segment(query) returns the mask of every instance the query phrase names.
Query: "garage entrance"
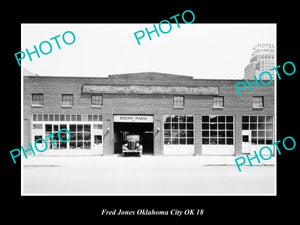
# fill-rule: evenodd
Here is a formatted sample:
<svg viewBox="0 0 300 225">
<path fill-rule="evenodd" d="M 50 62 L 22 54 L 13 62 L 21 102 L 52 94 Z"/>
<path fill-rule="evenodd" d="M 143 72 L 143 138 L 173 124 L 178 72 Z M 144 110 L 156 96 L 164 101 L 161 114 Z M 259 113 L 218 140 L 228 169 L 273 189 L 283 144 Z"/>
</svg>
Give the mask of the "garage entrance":
<svg viewBox="0 0 300 225">
<path fill-rule="evenodd" d="M 153 132 L 153 116 L 133 115 L 115 115 L 114 118 L 114 154 L 122 154 L 122 144 L 124 144 L 128 134 L 135 134 L 140 135 L 140 144 L 143 145 L 143 155 L 154 155 L 153 145 L 153 141 L 154 137 Z"/>
</svg>

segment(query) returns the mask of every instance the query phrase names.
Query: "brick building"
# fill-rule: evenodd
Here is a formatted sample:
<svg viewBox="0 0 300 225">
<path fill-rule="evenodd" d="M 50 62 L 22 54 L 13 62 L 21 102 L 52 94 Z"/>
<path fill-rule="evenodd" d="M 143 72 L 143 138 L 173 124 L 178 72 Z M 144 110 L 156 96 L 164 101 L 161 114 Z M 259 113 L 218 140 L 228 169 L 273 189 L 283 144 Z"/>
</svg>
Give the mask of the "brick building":
<svg viewBox="0 0 300 225">
<path fill-rule="evenodd" d="M 255 85 L 252 86 L 253 92 L 248 89 L 243 90 L 243 96 L 239 97 L 234 86 L 239 80 L 224 80 L 194 79 L 190 76 L 186 76 L 150 72 L 142 73 L 111 75 L 107 77 L 90 77 L 24 76 L 23 89 L 23 146 L 28 148 L 28 142 L 33 143 L 38 139 L 66 127 L 71 133 L 71 139 L 67 143 L 60 142 L 54 135 L 55 145 L 47 138 L 48 150 L 37 155 L 112 155 L 121 153 L 121 145 L 126 134 L 133 133 L 140 134 L 145 154 L 160 155 L 236 155 L 244 153 L 253 153 L 253 150 L 258 150 L 263 146 L 270 144 L 274 141 L 274 88 L 273 83 L 260 89 Z"/>
</svg>

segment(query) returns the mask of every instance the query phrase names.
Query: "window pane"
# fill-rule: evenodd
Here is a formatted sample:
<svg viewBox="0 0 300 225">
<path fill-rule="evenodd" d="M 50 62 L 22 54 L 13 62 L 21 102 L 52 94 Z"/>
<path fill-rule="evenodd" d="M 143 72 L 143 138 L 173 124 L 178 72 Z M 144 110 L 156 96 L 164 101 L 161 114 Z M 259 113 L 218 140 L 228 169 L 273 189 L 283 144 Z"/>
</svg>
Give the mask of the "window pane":
<svg viewBox="0 0 300 225">
<path fill-rule="evenodd" d="M 211 131 L 212 130 L 216 130 L 217 128 L 217 123 L 211 123 L 210 126 Z"/>
<path fill-rule="evenodd" d="M 187 129 L 194 129 L 194 127 L 193 123 L 187 123 Z"/>
<path fill-rule="evenodd" d="M 62 94 L 62 105 L 73 105 L 73 94 Z"/>
<path fill-rule="evenodd" d="M 226 116 L 226 122 L 233 122 L 233 116 Z"/>
<path fill-rule="evenodd" d="M 272 123 L 273 121 L 273 117 L 271 116 L 266 116 L 266 122 L 268 123 Z"/>
<path fill-rule="evenodd" d="M 233 145 L 233 138 L 227 138 L 227 144 L 229 145 Z"/>
<path fill-rule="evenodd" d="M 84 127 L 84 131 L 86 132 L 90 132 L 91 130 L 91 125 L 87 124 L 85 124 Z"/>
<path fill-rule="evenodd" d="M 93 121 L 98 121 L 98 115 L 93 115 Z"/>
<path fill-rule="evenodd" d="M 252 130 L 256 130 L 257 128 L 257 124 L 255 123 L 251 123 L 250 126 L 251 131 Z"/>
<path fill-rule="evenodd" d="M 225 138 L 220 138 L 219 140 L 219 144 L 224 145 L 225 145 Z"/>
<path fill-rule="evenodd" d="M 171 133 L 168 129 L 168 131 L 165 130 L 164 133 L 164 137 L 171 137 Z"/>
<path fill-rule="evenodd" d="M 171 144 L 171 139 L 169 138 L 165 138 L 164 140 L 164 144 L 169 144 L 167 145 Z"/>
<path fill-rule="evenodd" d="M 260 130 L 264 130 L 265 128 L 265 123 L 258 123 L 258 129 Z"/>
<path fill-rule="evenodd" d="M 242 130 L 249 130 L 249 124 L 247 123 L 248 124 L 243 123 L 242 126 Z"/>
<path fill-rule="evenodd" d="M 184 131 L 180 131 L 179 135 L 181 136 L 179 137 L 186 137 L 187 135 L 188 134 Z M 191 137 L 192 137 L 192 136 L 191 135 Z"/>
<path fill-rule="evenodd" d="M 76 125 L 72 124 L 70 126 L 70 131 L 76 131 Z"/>
<path fill-rule="evenodd" d="M 217 144 L 217 138 L 211 138 L 210 140 L 210 144 L 215 145 Z"/>
<path fill-rule="evenodd" d="M 265 139 L 261 138 L 258 139 L 258 144 L 263 144 L 261 145 L 265 144 Z"/>
<path fill-rule="evenodd" d="M 233 131 L 227 131 L 226 134 L 227 137 L 233 137 Z"/>
<path fill-rule="evenodd" d="M 210 122 L 217 122 L 217 116 L 210 116 Z"/>
<path fill-rule="evenodd" d="M 187 116 L 187 122 L 193 122 L 193 116 Z"/>
<path fill-rule="evenodd" d="M 192 131 L 187 131 L 187 137 L 194 137 L 194 132 Z"/>
<path fill-rule="evenodd" d="M 164 129 L 171 129 L 171 124 L 169 123 L 165 123 L 164 125 Z"/>
<path fill-rule="evenodd" d="M 43 105 L 43 94 L 32 94 L 32 104 L 35 105 Z"/>
<path fill-rule="evenodd" d="M 181 138 L 179 139 L 180 143 L 181 144 L 186 144 L 186 138 Z"/>
<path fill-rule="evenodd" d="M 273 128 L 273 124 L 269 123 L 271 124 L 266 124 L 266 129 L 268 130 L 272 130 Z"/>
<path fill-rule="evenodd" d="M 82 116 L 81 114 L 81 120 L 83 121 L 87 121 L 88 119 L 87 120 L 87 115 L 83 114 Z"/>
<path fill-rule="evenodd" d="M 83 129 L 83 125 L 82 124 L 78 124 L 77 126 L 77 130 L 78 132 L 82 132 Z"/>
<path fill-rule="evenodd" d="M 93 124 L 93 129 L 98 130 L 102 129 L 102 124 Z"/>
<path fill-rule="evenodd" d="M 194 144 L 194 138 L 187 138 L 187 144 L 191 145 Z"/>
<path fill-rule="evenodd" d="M 203 146 L 204 145 L 208 145 L 209 143 L 209 138 L 203 138 L 202 141 Z"/>
<path fill-rule="evenodd" d="M 209 123 L 202 123 L 202 127 L 203 131 L 204 129 L 208 130 L 209 128 Z"/>
<path fill-rule="evenodd" d="M 65 115 L 61 114 L 63 115 L 60 115 L 60 121 L 65 121 Z"/>
<path fill-rule="evenodd" d="M 233 124 L 229 123 L 226 124 L 226 129 L 229 130 L 233 130 Z"/>
<path fill-rule="evenodd" d="M 84 149 L 91 149 L 91 142 L 89 141 L 84 141 Z"/>
<path fill-rule="evenodd" d="M 178 144 L 178 138 L 174 138 L 173 136 L 172 140 L 172 144 Z"/>
<path fill-rule="evenodd" d="M 218 137 L 225 137 L 225 131 L 218 131 Z"/>
<path fill-rule="evenodd" d="M 52 131 L 52 125 L 48 124 L 46 124 L 45 127 L 45 129 L 47 133 L 51 133 Z"/>
<path fill-rule="evenodd" d="M 207 116 L 202 116 L 202 122 L 209 122 L 209 117 Z"/>
<path fill-rule="evenodd" d="M 218 125 L 218 129 L 220 130 L 224 130 L 225 128 L 225 124 L 223 123 L 219 124 Z"/>
<path fill-rule="evenodd" d="M 69 148 L 72 149 L 76 149 L 76 142 L 70 142 L 69 144 Z"/>
<path fill-rule="evenodd" d="M 242 116 L 242 122 L 249 122 L 249 116 Z"/>
<path fill-rule="evenodd" d="M 33 124 L 33 129 L 37 129 L 41 130 L 43 128 L 42 124 Z"/>
<path fill-rule="evenodd" d="M 202 136 L 205 137 L 209 137 L 209 131 L 202 131 Z"/>
<path fill-rule="evenodd" d="M 217 131 L 210 131 L 210 137 L 217 137 Z"/>
<path fill-rule="evenodd" d="M 218 118 L 218 122 L 225 122 L 225 116 L 219 116 Z"/>
</svg>

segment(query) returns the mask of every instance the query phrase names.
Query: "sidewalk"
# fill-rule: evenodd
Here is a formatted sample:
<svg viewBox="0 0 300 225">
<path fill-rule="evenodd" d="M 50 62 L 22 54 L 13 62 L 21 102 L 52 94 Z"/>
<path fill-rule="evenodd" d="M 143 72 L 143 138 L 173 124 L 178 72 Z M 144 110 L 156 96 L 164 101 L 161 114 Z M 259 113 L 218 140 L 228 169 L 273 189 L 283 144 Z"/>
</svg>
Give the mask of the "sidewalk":
<svg viewBox="0 0 300 225">
<path fill-rule="evenodd" d="M 122 157 L 118 155 L 112 156 L 32 156 L 27 159 L 26 160 L 23 156 L 22 161 L 24 167 L 53 167 L 70 166 L 74 166 L 82 164 L 89 166 L 96 165 L 104 161 L 107 162 L 112 161 L 132 161 L 132 163 L 143 164 L 141 163 L 146 162 L 152 161 L 156 163 L 165 163 L 172 164 L 172 162 L 176 163 L 180 162 L 185 163 L 191 163 L 196 164 L 200 166 L 236 166 L 235 159 L 244 156 L 246 160 L 245 164 L 241 166 L 250 166 L 248 161 L 245 155 L 235 156 L 157 156 L 147 155 L 140 157 Z M 273 166 L 277 163 L 274 157 L 269 160 L 264 160 L 260 158 L 260 163 L 255 159 L 251 160 L 252 166 Z M 254 156 L 250 156 L 251 159 Z M 241 158 L 239 162 L 242 162 Z"/>
</svg>

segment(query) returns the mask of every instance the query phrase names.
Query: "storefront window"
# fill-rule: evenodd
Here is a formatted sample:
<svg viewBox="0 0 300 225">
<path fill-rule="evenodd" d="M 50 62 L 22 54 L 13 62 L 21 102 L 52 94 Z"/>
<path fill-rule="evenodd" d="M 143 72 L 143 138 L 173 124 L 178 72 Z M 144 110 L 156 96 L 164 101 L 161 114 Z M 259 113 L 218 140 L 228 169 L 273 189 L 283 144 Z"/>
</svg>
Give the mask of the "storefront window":
<svg viewBox="0 0 300 225">
<path fill-rule="evenodd" d="M 91 125 L 89 124 L 46 124 L 45 127 L 45 136 L 46 136 L 54 132 L 57 132 L 62 129 L 65 128 L 69 130 L 71 135 L 70 140 L 67 142 L 61 142 L 58 137 L 58 134 L 53 135 L 53 138 L 55 145 L 53 144 L 51 139 L 50 137 L 46 138 L 47 143 L 49 147 L 49 149 L 56 149 L 58 150 L 70 148 L 68 149 L 87 149 L 87 150 L 91 149 Z M 61 139 L 64 140 L 68 139 L 67 135 L 68 135 L 66 131 L 61 131 L 60 134 Z"/>
<path fill-rule="evenodd" d="M 194 143 L 194 116 L 176 115 L 165 115 L 164 118 L 164 144 L 167 145 L 193 145 Z"/>
<path fill-rule="evenodd" d="M 202 116 L 202 144 L 205 145 L 233 145 L 234 141 L 233 116 L 219 116 L 212 115 L 208 116 Z"/>
<path fill-rule="evenodd" d="M 245 130 L 250 130 L 251 132 L 251 144 L 256 145 L 261 145 L 268 144 L 266 145 L 273 143 L 273 116 L 242 116 L 242 129 Z"/>
</svg>

